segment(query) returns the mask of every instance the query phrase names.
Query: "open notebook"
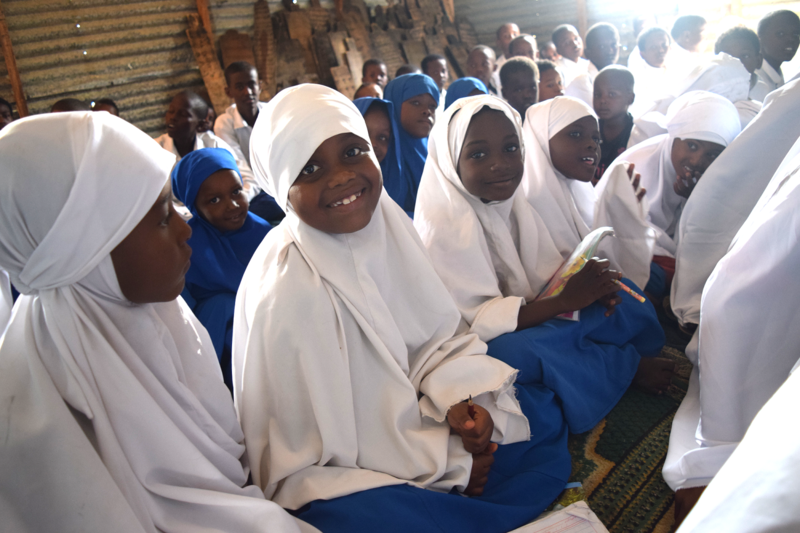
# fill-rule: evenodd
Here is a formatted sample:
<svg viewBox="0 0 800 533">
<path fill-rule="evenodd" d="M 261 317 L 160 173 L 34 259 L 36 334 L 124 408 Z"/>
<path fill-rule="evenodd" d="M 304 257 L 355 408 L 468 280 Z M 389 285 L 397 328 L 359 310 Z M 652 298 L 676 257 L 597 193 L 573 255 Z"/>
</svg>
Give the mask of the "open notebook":
<svg viewBox="0 0 800 533">
<path fill-rule="evenodd" d="M 509 533 L 609 533 L 606 528 L 584 501 L 580 501 L 560 510 L 549 513 L 544 517 L 515 530 Z"/>
</svg>

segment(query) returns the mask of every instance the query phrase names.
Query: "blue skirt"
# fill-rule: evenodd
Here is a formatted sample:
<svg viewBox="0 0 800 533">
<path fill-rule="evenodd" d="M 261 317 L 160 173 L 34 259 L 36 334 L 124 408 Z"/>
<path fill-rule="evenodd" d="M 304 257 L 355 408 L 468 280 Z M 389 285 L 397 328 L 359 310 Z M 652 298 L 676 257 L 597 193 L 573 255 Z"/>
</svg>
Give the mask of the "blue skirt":
<svg viewBox="0 0 800 533">
<path fill-rule="evenodd" d="M 543 385 L 552 390 L 560 401 L 565 418 L 571 433 L 581 433 L 592 429 L 616 404 L 632 382 L 642 356 L 657 356 L 665 342 L 665 336 L 652 304 L 640 302 L 621 290 L 622 302 L 611 317 L 605 317 L 606 308 L 596 302 L 582 310 L 578 322 L 559 319 L 552 319 L 538 326 L 502 335 L 488 343 L 488 354 L 520 370 L 517 380 L 518 389 L 530 385 Z M 629 280 L 624 280 L 627 285 L 641 294 L 640 290 Z"/>
<path fill-rule="evenodd" d="M 494 455 L 495 460 L 482 496 L 469 498 L 455 492 L 445 493 L 422 489 L 403 484 L 372 489 L 329 500 L 315 500 L 292 514 L 313 525 L 324 533 L 344 532 L 363 532 L 402 533 L 417 532 L 504 533 L 519 527 L 535 519 L 562 491 L 570 474 L 571 462 L 567 447 L 567 429 L 553 392 L 542 386 L 529 386 L 518 390 L 517 396 L 523 411 L 529 420 L 532 433 L 531 441 L 500 446 Z"/>
</svg>

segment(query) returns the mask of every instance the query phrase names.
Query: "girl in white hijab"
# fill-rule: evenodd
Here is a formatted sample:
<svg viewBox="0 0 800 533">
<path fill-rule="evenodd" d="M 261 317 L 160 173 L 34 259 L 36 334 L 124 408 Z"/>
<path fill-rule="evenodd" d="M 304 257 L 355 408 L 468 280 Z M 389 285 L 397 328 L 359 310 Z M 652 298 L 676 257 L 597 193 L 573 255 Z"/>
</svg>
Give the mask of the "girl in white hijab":
<svg viewBox="0 0 800 533">
<path fill-rule="evenodd" d="M 299 523 L 247 483 L 248 471 L 242 466 L 243 438 L 208 335 L 179 297 L 191 252 L 186 243 L 191 230 L 171 208 L 168 176 L 174 159 L 139 129 L 109 114 L 88 112 L 43 115 L 15 122 L 0 133 L 0 159 L 3 163 L 0 185 L 0 264 L 22 294 L 0 345 L 0 434 L 4 442 L 0 461 L 0 509 L 4 531 L 159 532 L 217 531 L 299 531 Z M 41 146 L 47 146 L 47 157 L 42 157 Z"/>
<path fill-rule="evenodd" d="M 254 128 L 250 149 L 257 178 L 287 213 L 286 219 L 266 237 L 248 266 L 237 296 L 234 338 L 234 388 L 237 407 L 247 441 L 254 482 L 272 499 L 323 531 L 509 531 L 535 518 L 563 487 L 570 471 L 565 425 L 551 391 L 544 388 L 514 390 L 516 370 L 486 354 L 486 346 L 476 335 L 467 333 L 455 304 L 437 275 L 406 213 L 382 190 L 380 169 L 370 146 L 368 130 L 358 109 L 340 93 L 321 85 L 302 85 L 279 92 Z M 463 402 L 472 396 L 474 413 Z"/>
<path fill-rule="evenodd" d="M 582 101 L 567 97 L 559 97 L 530 107 L 527 112 L 523 132 L 525 151 L 525 175 L 522 182 L 522 189 L 528 201 L 543 219 L 561 256 L 566 259 L 591 230 L 604 226 L 611 226 L 615 231 L 615 237 L 605 239 L 600 246 L 599 255 L 610 260 L 612 268 L 619 270 L 638 286 L 643 286 L 648 280 L 654 235 L 646 220 L 646 205 L 642 201 L 643 191 L 637 189 L 638 179 L 631 185 L 630 177 L 625 169 L 615 171 L 612 179 L 604 180 L 596 188 L 592 186 L 590 172 L 595 171 L 599 162 L 600 138 L 597 118 L 593 110 Z"/>
<path fill-rule="evenodd" d="M 663 474 L 684 509 L 690 508 L 700 488 L 707 485 L 738 446 L 757 414 L 784 382 L 797 363 L 800 344 L 800 313 L 797 308 L 800 297 L 796 281 L 800 247 L 800 139 L 790 150 L 751 213 L 735 237 L 728 252 L 719 262 L 709 278 L 703 291 L 699 327 L 686 352 L 694 366 L 687 393 L 674 419 Z M 781 413 L 785 425 L 794 424 L 793 407 Z M 794 528 L 773 527 L 764 530 L 787 531 Z M 779 499 L 769 505 L 780 505 Z"/>
<path fill-rule="evenodd" d="M 624 152 L 606 172 L 600 182 L 620 171 L 622 165 L 634 164 L 637 172 L 641 173 L 641 185 L 648 191 L 649 207 L 647 218 L 657 235 L 653 270 L 650 285 L 644 290 L 658 298 L 668 293 L 674 271 L 674 257 L 677 250 L 676 232 L 684 204 L 704 172 L 715 159 L 740 132 L 740 122 L 735 106 L 724 97 L 705 91 L 694 91 L 685 94 L 673 102 L 667 113 L 666 126 L 668 133 L 657 136 Z"/>
<path fill-rule="evenodd" d="M 639 303 L 626 294 L 624 304 L 609 318 L 603 304 L 590 305 L 602 295 L 615 296 L 618 273 L 606 270 L 608 261 L 588 265 L 571 279 L 561 295 L 537 301 L 533 300 L 564 261 L 543 221 L 517 189 L 523 174 L 522 132 L 518 114 L 503 101 L 493 96 L 478 96 L 458 101 L 435 126 L 430 140 L 428 159 L 419 192 L 414 223 L 430 253 L 434 266 L 456 301 L 463 317 L 489 346 L 489 354 L 519 369 L 518 387 L 543 384 L 556 393 L 572 433 L 588 431 L 604 417 L 630 385 L 643 355 L 658 355 L 665 339 L 652 306 Z M 557 314 L 583 308 L 579 322 L 552 320 Z"/>
</svg>

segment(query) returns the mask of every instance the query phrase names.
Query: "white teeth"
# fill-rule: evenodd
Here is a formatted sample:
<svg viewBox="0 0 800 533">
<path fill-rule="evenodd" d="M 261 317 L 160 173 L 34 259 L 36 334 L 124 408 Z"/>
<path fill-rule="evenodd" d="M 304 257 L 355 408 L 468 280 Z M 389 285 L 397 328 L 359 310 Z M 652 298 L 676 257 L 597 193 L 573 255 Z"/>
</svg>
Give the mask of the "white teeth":
<svg viewBox="0 0 800 533">
<path fill-rule="evenodd" d="M 354 194 L 349 197 L 339 201 L 330 204 L 330 207 L 337 207 L 341 205 L 347 205 L 355 201 L 361 194 L 360 190 L 359 192 Z"/>
</svg>

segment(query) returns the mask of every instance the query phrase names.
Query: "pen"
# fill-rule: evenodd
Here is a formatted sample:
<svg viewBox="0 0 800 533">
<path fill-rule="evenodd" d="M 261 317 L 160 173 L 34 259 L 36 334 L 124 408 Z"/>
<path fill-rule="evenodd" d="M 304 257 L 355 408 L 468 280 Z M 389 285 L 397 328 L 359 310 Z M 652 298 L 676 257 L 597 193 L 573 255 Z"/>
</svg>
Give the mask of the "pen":
<svg viewBox="0 0 800 533">
<path fill-rule="evenodd" d="M 617 280 L 613 281 L 618 284 L 622 290 L 626 292 L 641 303 L 645 303 L 646 299 L 641 295 L 637 293 L 625 284 Z"/>
<path fill-rule="evenodd" d="M 475 409 L 474 404 L 472 400 L 472 396 L 470 395 L 467 403 L 468 407 L 468 415 L 472 418 L 474 419 L 475 415 Z"/>
</svg>

